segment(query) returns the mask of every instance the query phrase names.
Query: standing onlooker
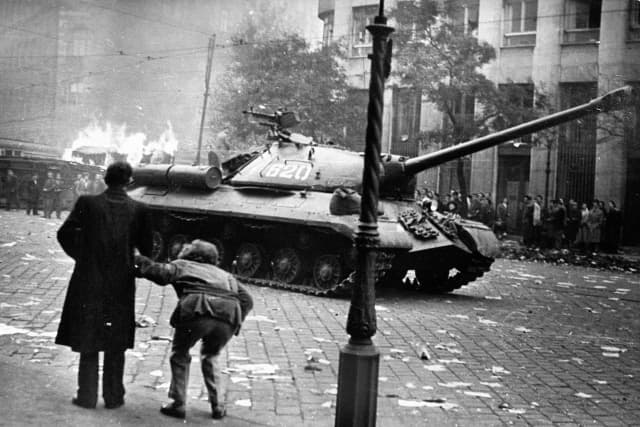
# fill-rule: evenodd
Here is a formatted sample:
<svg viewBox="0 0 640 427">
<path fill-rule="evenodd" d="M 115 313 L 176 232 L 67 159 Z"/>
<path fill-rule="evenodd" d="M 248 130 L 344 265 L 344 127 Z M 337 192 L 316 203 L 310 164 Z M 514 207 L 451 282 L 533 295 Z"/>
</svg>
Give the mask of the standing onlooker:
<svg viewBox="0 0 640 427">
<path fill-rule="evenodd" d="M 525 194 L 523 201 L 522 221 L 523 243 L 526 246 L 530 246 L 534 244 L 533 220 L 534 206 L 531 196 Z"/>
<path fill-rule="evenodd" d="M 5 184 L 6 206 L 6 210 L 11 210 L 13 204 L 18 210 L 20 207 L 18 196 L 18 180 L 16 176 L 12 170 L 8 168 Z"/>
<path fill-rule="evenodd" d="M 549 235 L 550 246 L 555 249 L 560 249 L 562 244 L 562 240 L 564 232 L 565 216 L 566 214 L 559 200 L 555 199 L 551 203 L 551 208 L 549 214 L 549 229 L 550 237 Z"/>
<path fill-rule="evenodd" d="M 65 252 L 75 260 L 75 266 L 68 288 L 56 339 L 57 344 L 69 346 L 74 351 L 80 353 L 77 396 L 71 402 L 76 405 L 87 408 L 95 408 L 98 394 L 99 352 L 104 352 L 102 383 L 103 395 L 106 409 L 116 408 L 124 404 L 124 391 L 123 379 L 125 349 L 133 347 L 135 328 L 135 281 L 134 248 L 138 248 L 142 254 L 150 255 L 152 244 L 151 231 L 142 205 L 130 199 L 124 189 L 132 175 L 131 166 L 125 162 L 115 162 L 108 167 L 105 180 L 109 190 L 97 196 L 81 196 L 57 234 L 58 240 Z"/>
<path fill-rule="evenodd" d="M 494 211 L 490 199 L 485 196 L 480 199 L 480 206 L 479 221 L 491 228 L 493 227 L 494 219 Z"/>
<path fill-rule="evenodd" d="M 496 220 L 494 224 L 494 231 L 499 239 L 501 239 L 505 237 L 507 233 L 507 223 L 509 215 L 508 208 L 508 199 L 504 198 L 502 202 L 497 206 L 496 213 Z"/>
<path fill-rule="evenodd" d="M 55 185 L 53 191 L 53 204 L 52 208 L 56 213 L 57 220 L 61 218 L 62 200 L 62 193 L 64 190 L 64 183 L 62 177 L 60 173 L 56 173 L 55 178 Z"/>
<path fill-rule="evenodd" d="M 218 262 L 218 252 L 214 244 L 200 240 L 195 240 L 182 248 L 177 259 L 169 263 L 156 263 L 143 256 L 137 256 L 138 274 L 163 286 L 169 284 L 173 285 L 179 299 L 177 307 L 171 317 L 170 323 L 175 329 L 170 360 L 172 374 L 169 395 L 172 401 L 161 408 L 163 414 L 178 418 L 185 418 L 187 397 L 187 388 L 191 358 L 189 351 L 202 338 L 200 365 L 209 397 L 213 418 L 219 419 L 225 416 L 226 411 L 221 399 L 223 395 L 219 382 L 219 368 L 217 364 L 217 356 L 234 334 L 238 334 L 241 325 L 253 305 L 252 298 L 245 288 L 229 273 L 216 266 Z"/>
<path fill-rule="evenodd" d="M 87 194 L 87 183 L 83 175 L 81 174 L 77 174 L 76 180 L 74 181 L 73 188 L 74 200 L 73 204 L 75 205 L 75 203 L 80 196 Z"/>
<path fill-rule="evenodd" d="M 27 184 L 27 207 L 26 212 L 28 216 L 31 213 L 33 215 L 38 215 L 38 207 L 40 200 L 41 187 L 39 182 L 39 178 L 38 174 L 33 174 L 31 178 Z"/>
<path fill-rule="evenodd" d="M 570 199 L 567 211 L 566 219 L 565 236 L 567 243 L 568 247 L 571 247 L 576 241 L 581 221 L 581 215 L 580 210 L 577 203 L 574 199 Z"/>
<path fill-rule="evenodd" d="M 589 229 L 589 249 L 597 252 L 599 248 L 601 240 L 601 227 L 604 220 L 604 214 L 601 208 L 598 200 L 594 200 L 593 205 L 589 213 L 587 220 L 587 225 Z"/>
<path fill-rule="evenodd" d="M 580 210 L 580 223 L 576 241 L 575 240 L 576 245 L 583 249 L 587 250 L 590 242 L 589 229 L 588 223 L 590 211 L 586 203 L 582 203 Z"/>
<path fill-rule="evenodd" d="M 543 199 L 541 195 L 537 195 L 533 203 L 533 217 L 532 221 L 533 229 L 533 245 L 540 246 L 542 242 L 542 228 L 544 215 L 542 209 L 543 203 Z"/>
<path fill-rule="evenodd" d="M 107 187 L 106 186 L 104 182 L 104 178 L 103 178 L 102 174 L 96 174 L 95 180 L 94 183 L 93 194 L 100 194 L 105 191 Z"/>
<path fill-rule="evenodd" d="M 56 182 L 52 171 L 47 172 L 47 177 L 45 181 L 42 189 L 43 197 L 43 202 L 44 218 L 51 218 L 51 214 L 53 209 L 54 199 L 54 191 L 56 186 Z"/>
<path fill-rule="evenodd" d="M 603 249 L 608 252 L 617 253 L 620 240 L 620 234 L 622 226 L 622 214 L 621 210 L 617 208 L 616 204 L 613 200 L 609 200 L 609 209 L 605 226 L 605 245 Z"/>
</svg>

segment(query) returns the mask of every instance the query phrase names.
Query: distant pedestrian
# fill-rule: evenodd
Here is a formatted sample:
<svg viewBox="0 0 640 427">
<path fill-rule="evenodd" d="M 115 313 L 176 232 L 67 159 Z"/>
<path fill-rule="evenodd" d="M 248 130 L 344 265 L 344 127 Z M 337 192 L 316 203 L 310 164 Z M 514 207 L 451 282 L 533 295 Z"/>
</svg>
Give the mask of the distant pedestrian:
<svg viewBox="0 0 640 427">
<path fill-rule="evenodd" d="M 106 408 L 113 409 L 123 405 L 125 392 L 123 382 L 125 349 L 133 347 L 135 327 L 135 286 L 134 247 L 147 256 L 151 252 L 152 236 L 143 206 L 129 198 L 124 189 L 131 179 L 132 169 L 127 162 L 115 162 L 108 167 L 105 179 L 108 189 L 103 194 L 81 196 L 58 232 L 58 240 L 65 252 L 75 260 L 75 266 L 68 288 L 56 339 L 57 344 L 69 346 L 74 351 L 80 353 L 77 396 L 71 400 L 73 404 L 86 408 L 95 408 L 98 394 L 99 352 L 104 352 L 102 383 L 103 396 Z"/>
<path fill-rule="evenodd" d="M 554 199 L 551 203 L 551 207 L 549 213 L 549 240 L 550 246 L 554 249 L 560 249 L 562 245 L 562 241 L 564 233 L 565 216 L 566 214 L 565 210 L 558 199 Z"/>
<path fill-rule="evenodd" d="M 498 238 L 502 239 L 506 236 L 507 232 L 507 223 L 509 215 L 508 208 L 508 199 L 504 198 L 502 202 L 497 206 L 496 213 L 496 217 L 494 225 L 494 231 Z"/>
<path fill-rule="evenodd" d="M 606 224 L 605 225 L 605 245 L 603 249 L 608 252 L 617 253 L 618 251 L 622 226 L 622 212 L 617 207 L 615 201 L 611 200 L 609 202 L 609 207 Z"/>
<path fill-rule="evenodd" d="M 586 203 L 582 203 L 580 210 L 580 223 L 575 243 L 579 247 L 586 250 L 588 248 L 590 240 L 589 233 L 589 228 L 588 224 L 589 216 L 590 211 Z"/>
<path fill-rule="evenodd" d="M 593 204 L 588 216 L 587 220 L 587 224 L 589 231 L 589 250 L 596 252 L 600 249 L 601 236 L 601 230 L 602 224 L 604 220 L 604 213 L 600 206 L 599 200 L 594 200 Z"/>
<path fill-rule="evenodd" d="M 526 246 L 530 246 L 534 244 L 533 221 L 533 216 L 534 210 L 532 197 L 526 194 L 523 199 L 522 225 L 523 239 L 523 244 Z"/>
<path fill-rule="evenodd" d="M 53 209 L 54 199 L 54 191 L 56 186 L 56 182 L 52 172 L 47 172 L 47 177 L 42 188 L 43 202 L 43 208 L 44 214 L 42 215 L 46 218 L 51 218 L 51 214 Z"/>
<path fill-rule="evenodd" d="M 542 233 L 544 214 L 542 209 L 543 205 L 543 199 L 541 195 L 537 195 L 533 203 L 533 217 L 532 221 L 533 229 L 533 244 L 537 246 L 541 246 L 542 242 Z"/>
<path fill-rule="evenodd" d="M 12 205 L 19 209 L 20 205 L 18 198 L 18 180 L 16 176 L 12 170 L 8 168 L 5 183 L 6 209 L 11 211 Z"/>
<path fill-rule="evenodd" d="M 581 217 L 580 210 L 577 203 L 574 199 L 570 199 L 568 205 L 566 217 L 565 237 L 568 246 L 571 247 L 575 242 L 577 238 L 578 232 L 580 227 Z"/>
<path fill-rule="evenodd" d="M 184 245 L 178 255 L 178 259 L 168 263 L 156 263 L 143 256 L 137 256 L 138 275 L 151 280 L 160 285 L 172 284 L 179 298 L 178 304 L 170 319 L 170 323 L 175 329 L 170 360 L 172 376 L 168 396 L 173 400 L 160 409 L 163 414 L 178 418 L 185 418 L 186 412 L 187 388 L 191 358 L 189 351 L 198 341 L 202 339 L 200 363 L 202 372 L 207 390 L 213 418 L 219 419 L 225 416 L 226 410 L 221 399 L 223 394 L 219 387 L 219 368 L 217 364 L 217 356 L 234 334 L 238 334 L 242 323 L 253 305 L 252 298 L 245 288 L 237 282 L 234 276 L 218 267 L 218 252 L 214 244 L 201 240 L 195 240 L 189 244 Z"/>
<path fill-rule="evenodd" d="M 34 215 L 38 215 L 38 207 L 40 202 L 41 186 L 39 181 L 39 177 L 37 174 L 33 174 L 31 178 L 27 184 L 27 206 L 26 211 L 27 215 L 31 214 Z"/>
<path fill-rule="evenodd" d="M 56 213 L 57 220 L 61 218 L 62 202 L 62 193 L 65 189 L 64 188 L 64 182 L 60 173 L 56 173 L 55 178 L 55 185 L 53 191 L 53 201 L 52 208 Z"/>
</svg>

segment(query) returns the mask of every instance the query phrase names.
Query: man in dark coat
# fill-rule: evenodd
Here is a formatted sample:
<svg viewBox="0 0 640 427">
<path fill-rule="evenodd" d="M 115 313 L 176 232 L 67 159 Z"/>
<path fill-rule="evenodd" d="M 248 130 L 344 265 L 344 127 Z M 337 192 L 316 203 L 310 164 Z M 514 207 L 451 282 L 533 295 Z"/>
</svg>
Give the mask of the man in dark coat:
<svg viewBox="0 0 640 427">
<path fill-rule="evenodd" d="M 78 393 L 71 403 L 86 408 L 95 408 L 97 402 L 98 384 L 98 352 L 104 352 L 103 375 L 103 396 L 106 408 L 116 408 L 124 404 L 124 393 L 123 378 L 125 349 L 133 347 L 135 327 L 135 279 L 134 248 L 138 248 L 141 253 L 150 255 L 152 243 L 151 233 L 143 206 L 129 198 L 124 189 L 131 179 L 132 171 L 131 166 L 125 162 L 116 162 L 109 166 L 105 178 L 108 190 L 97 196 L 81 196 L 56 236 L 64 251 L 76 261 L 66 297 L 56 339 L 57 344 L 69 346 L 74 351 L 80 353 L 78 380 Z"/>
<path fill-rule="evenodd" d="M 6 201 L 6 209 L 10 211 L 13 204 L 19 209 L 20 205 L 18 199 L 18 180 L 16 176 L 12 170 L 8 169 L 5 183 Z"/>
<path fill-rule="evenodd" d="M 38 207 L 40 199 L 41 187 L 39 180 L 38 174 L 33 174 L 32 178 L 31 178 L 27 184 L 27 207 L 26 212 L 28 216 L 31 213 L 33 215 L 38 215 Z"/>
<path fill-rule="evenodd" d="M 238 334 L 241 324 L 253 305 L 252 298 L 245 288 L 237 282 L 233 275 L 217 267 L 218 259 L 218 251 L 214 244 L 201 240 L 196 240 L 182 247 L 177 259 L 169 263 L 156 263 L 143 256 L 137 256 L 138 274 L 161 285 L 173 284 L 179 299 L 177 306 L 169 321 L 175 329 L 170 360 L 172 375 L 169 393 L 172 402 L 162 407 L 161 412 L 166 415 L 178 418 L 185 418 L 186 410 L 186 395 L 191 357 L 188 351 L 202 338 L 201 355 L 201 369 L 208 392 L 213 418 L 219 419 L 225 416 L 225 407 L 219 399 L 217 356 L 234 334 Z"/>
</svg>

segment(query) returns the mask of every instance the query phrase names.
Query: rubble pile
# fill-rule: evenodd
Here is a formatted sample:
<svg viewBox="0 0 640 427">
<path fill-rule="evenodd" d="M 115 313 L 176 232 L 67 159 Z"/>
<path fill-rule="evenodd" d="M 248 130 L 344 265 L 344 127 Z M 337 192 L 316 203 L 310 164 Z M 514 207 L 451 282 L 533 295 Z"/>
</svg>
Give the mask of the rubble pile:
<svg viewBox="0 0 640 427">
<path fill-rule="evenodd" d="M 501 258 L 559 264 L 564 264 L 588 267 L 612 271 L 617 271 L 636 272 L 640 271 L 640 257 L 636 255 L 620 254 L 611 254 L 600 252 L 584 252 L 576 250 L 564 249 L 548 249 L 533 247 L 526 247 L 513 240 L 506 240 L 501 242 Z"/>
</svg>

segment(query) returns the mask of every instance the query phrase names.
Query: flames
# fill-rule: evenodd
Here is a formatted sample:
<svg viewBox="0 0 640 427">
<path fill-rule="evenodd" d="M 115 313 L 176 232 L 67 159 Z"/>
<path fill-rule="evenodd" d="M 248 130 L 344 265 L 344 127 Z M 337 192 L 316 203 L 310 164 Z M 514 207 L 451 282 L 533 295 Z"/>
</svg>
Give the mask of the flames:
<svg viewBox="0 0 640 427">
<path fill-rule="evenodd" d="M 105 166 L 116 160 L 125 160 L 134 166 L 143 163 L 167 163 L 175 154 L 179 143 L 175 136 L 171 123 L 167 121 L 167 127 L 156 140 L 147 140 L 147 134 L 140 132 L 128 133 L 126 124 L 118 125 L 107 122 L 102 126 L 98 121 L 94 121 L 84 129 L 78 132 L 78 136 L 72 143 L 70 148 L 65 149 L 62 159 Z"/>
</svg>

